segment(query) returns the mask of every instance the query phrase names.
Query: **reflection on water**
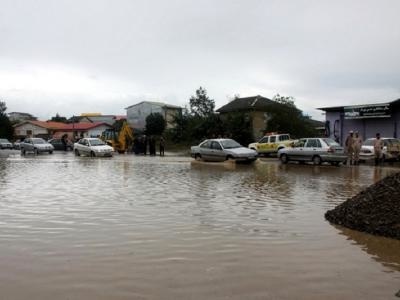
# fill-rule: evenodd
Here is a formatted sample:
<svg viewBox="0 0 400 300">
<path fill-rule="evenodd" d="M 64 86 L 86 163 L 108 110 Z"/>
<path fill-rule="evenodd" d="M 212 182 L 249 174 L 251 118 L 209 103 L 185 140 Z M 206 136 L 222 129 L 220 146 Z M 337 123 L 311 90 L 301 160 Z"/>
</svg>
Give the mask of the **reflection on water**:
<svg viewBox="0 0 400 300">
<path fill-rule="evenodd" d="M 358 168 L 300 165 L 261 161 L 252 165 L 218 164 L 199 163 L 183 157 L 139 157 L 123 155 L 102 159 L 75 157 L 70 153 L 58 153 L 53 155 L 19 157 L 15 156 L 0 160 L 0 288 L 2 297 L 9 299 L 53 299 L 57 298 L 88 299 L 353 299 L 388 299 L 398 290 L 400 253 L 397 241 L 369 236 L 367 241 L 356 234 L 343 230 L 341 234 L 323 218 L 324 212 L 347 199 L 382 176 L 389 174 L 396 169 L 361 166 Z M 357 243 L 350 243 L 343 236 L 349 236 Z"/>
<path fill-rule="evenodd" d="M 350 240 L 354 241 L 356 245 L 360 246 L 362 250 L 366 251 L 373 259 L 381 263 L 388 268 L 396 271 L 400 271 L 400 257 L 399 253 L 400 249 L 400 240 L 396 240 L 388 238 L 375 236 L 361 232 L 335 225 L 336 228 L 345 236 Z"/>
</svg>

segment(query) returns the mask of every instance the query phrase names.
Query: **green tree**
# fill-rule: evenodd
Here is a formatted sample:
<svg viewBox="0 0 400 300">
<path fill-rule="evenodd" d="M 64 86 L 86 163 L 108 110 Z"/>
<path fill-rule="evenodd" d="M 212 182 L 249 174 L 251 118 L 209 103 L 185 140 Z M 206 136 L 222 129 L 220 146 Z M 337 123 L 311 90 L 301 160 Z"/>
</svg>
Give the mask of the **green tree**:
<svg viewBox="0 0 400 300">
<path fill-rule="evenodd" d="M 296 107 L 294 103 L 295 99 L 292 97 L 287 97 L 277 94 L 273 99 L 275 103 L 270 106 L 269 113 L 269 118 L 268 116 L 266 131 L 272 132 L 273 131 L 284 133 L 290 133 L 293 137 L 297 138 L 310 136 L 314 136 L 319 135 L 317 131 L 313 126 L 308 116 L 303 115 L 302 111 Z"/>
<path fill-rule="evenodd" d="M 5 102 L 1 101 L 0 102 L 0 138 L 4 138 L 11 139 L 13 138 L 14 130 L 14 129 L 6 113 L 7 107 Z"/>
<path fill-rule="evenodd" d="M 49 120 L 51 121 L 58 122 L 62 122 L 66 123 L 67 122 L 67 118 L 65 117 L 60 116 L 57 112 L 56 114 L 57 115 L 53 117 Z"/>
<path fill-rule="evenodd" d="M 146 134 L 149 135 L 161 135 L 164 131 L 166 126 L 166 122 L 163 116 L 159 113 L 151 113 L 146 119 Z"/>
<path fill-rule="evenodd" d="M 201 87 L 200 88 L 196 90 L 196 94 L 195 96 L 191 96 L 189 104 L 190 104 L 190 111 L 192 115 L 203 118 L 212 115 L 214 112 L 215 105 L 215 101 L 207 96 L 207 90 Z"/>
<path fill-rule="evenodd" d="M 252 120 L 250 115 L 244 112 L 233 112 L 226 115 L 228 116 L 222 120 L 223 137 L 224 136 L 231 138 L 235 140 L 241 144 L 246 146 L 253 141 L 252 134 Z"/>
</svg>

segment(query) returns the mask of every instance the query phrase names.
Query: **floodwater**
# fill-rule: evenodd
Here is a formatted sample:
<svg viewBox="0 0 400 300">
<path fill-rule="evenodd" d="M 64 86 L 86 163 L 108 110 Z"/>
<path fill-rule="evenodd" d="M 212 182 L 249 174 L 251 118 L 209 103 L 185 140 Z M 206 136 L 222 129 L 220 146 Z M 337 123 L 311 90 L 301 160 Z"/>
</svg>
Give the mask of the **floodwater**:
<svg viewBox="0 0 400 300">
<path fill-rule="evenodd" d="M 375 168 L 371 166 L 347 167 L 284 165 L 274 161 L 258 162 L 249 166 L 244 165 L 199 163 L 185 157 L 137 157 L 129 155 L 117 155 L 112 158 L 98 158 L 74 157 L 72 153 L 57 153 L 52 155 L 26 156 L 13 155 L 0 161 L 0 299 L 268 299 L 396 299 L 395 294 L 400 288 L 400 241 L 373 236 L 331 225 L 324 218 L 324 213 L 380 178 L 399 170 L 395 168 Z"/>
</svg>

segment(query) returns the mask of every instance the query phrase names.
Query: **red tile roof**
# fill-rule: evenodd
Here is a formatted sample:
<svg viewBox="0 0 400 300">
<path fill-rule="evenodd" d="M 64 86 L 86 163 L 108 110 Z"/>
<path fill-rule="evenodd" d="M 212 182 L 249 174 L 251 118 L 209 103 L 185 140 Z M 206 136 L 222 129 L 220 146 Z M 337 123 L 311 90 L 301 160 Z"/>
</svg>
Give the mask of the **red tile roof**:
<svg viewBox="0 0 400 300">
<path fill-rule="evenodd" d="M 21 125 L 26 123 L 30 123 L 40 127 L 52 130 L 59 131 L 84 131 L 88 130 L 104 125 L 109 127 L 113 127 L 112 126 L 108 124 L 103 122 L 87 123 L 67 123 L 48 121 L 38 121 L 30 120 L 17 125 L 15 126 Z"/>
</svg>

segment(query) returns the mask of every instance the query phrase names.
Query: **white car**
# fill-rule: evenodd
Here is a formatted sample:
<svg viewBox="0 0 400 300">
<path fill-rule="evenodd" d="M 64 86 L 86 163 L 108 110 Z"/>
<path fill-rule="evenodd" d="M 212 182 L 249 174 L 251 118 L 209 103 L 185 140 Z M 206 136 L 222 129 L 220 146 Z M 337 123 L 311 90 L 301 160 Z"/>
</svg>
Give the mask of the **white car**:
<svg viewBox="0 0 400 300">
<path fill-rule="evenodd" d="M 384 146 L 382 150 L 382 159 L 384 160 L 397 159 L 400 157 L 400 140 L 395 138 L 381 138 Z M 370 138 L 365 140 L 361 148 L 360 155 L 360 160 L 365 161 L 371 160 L 375 158 L 374 144 L 375 138 Z"/>
<path fill-rule="evenodd" d="M 41 138 L 27 138 L 22 142 L 21 141 L 20 145 L 21 154 L 25 156 L 26 152 L 32 152 L 36 155 L 40 153 L 47 152 L 52 155 L 54 148 L 54 147 L 43 139 Z"/>
<path fill-rule="evenodd" d="M 74 143 L 74 151 L 75 155 L 79 156 L 81 155 L 85 155 L 93 157 L 100 156 L 107 156 L 111 157 L 113 155 L 114 149 L 110 146 L 106 145 L 101 139 L 95 138 L 82 138 L 76 143 Z"/>
<path fill-rule="evenodd" d="M 207 139 L 201 143 L 197 146 L 191 146 L 191 156 L 198 160 L 213 161 L 223 161 L 231 159 L 237 162 L 254 162 L 257 158 L 257 152 L 251 149 L 242 146 L 234 140 L 230 139 Z"/>
<path fill-rule="evenodd" d="M 325 162 L 329 162 L 333 165 L 338 165 L 345 162 L 348 156 L 344 153 L 344 149 L 337 143 L 333 139 L 327 138 L 304 138 L 301 139 L 291 147 L 287 147 L 279 150 L 278 152 L 278 156 L 282 163 L 286 164 L 290 161 L 307 162 L 311 162 L 316 165 L 319 165 Z"/>
</svg>

